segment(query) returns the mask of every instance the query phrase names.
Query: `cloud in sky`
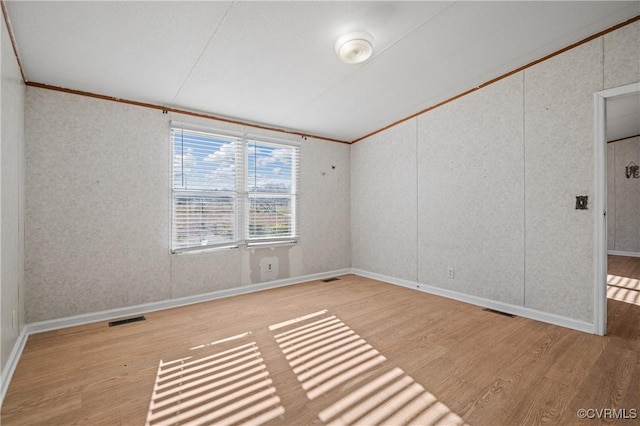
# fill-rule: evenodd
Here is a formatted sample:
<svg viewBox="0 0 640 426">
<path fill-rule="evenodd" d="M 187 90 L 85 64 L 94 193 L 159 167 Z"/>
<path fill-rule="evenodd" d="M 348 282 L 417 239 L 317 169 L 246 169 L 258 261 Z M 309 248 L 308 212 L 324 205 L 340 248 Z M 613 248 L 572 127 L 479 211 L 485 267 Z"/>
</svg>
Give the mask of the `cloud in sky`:
<svg viewBox="0 0 640 426">
<path fill-rule="evenodd" d="M 266 167 L 272 164 L 277 164 L 288 165 L 291 163 L 292 149 L 286 148 L 280 148 L 278 149 L 259 150 L 256 156 L 257 158 L 255 159 L 257 167 Z"/>
<path fill-rule="evenodd" d="M 237 149 L 235 143 L 227 143 L 222 145 L 221 145 L 219 149 L 205 157 L 203 161 L 207 162 L 220 163 L 235 163 L 235 158 Z"/>
<path fill-rule="evenodd" d="M 174 182 L 176 188 L 217 190 L 224 191 L 235 191 L 238 169 L 237 157 L 241 152 L 238 148 L 239 141 L 215 137 L 192 136 L 175 144 L 173 160 L 174 166 Z M 259 190 L 263 188 L 272 192 L 274 187 L 287 188 L 291 186 L 292 159 L 294 148 L 286 147 L 278 147 L 260 144 L 250 144 L 247 148 L 248 183 L 252 190 Z M 184 146 L 184 155 L 181 154 Z"/>
</svg>

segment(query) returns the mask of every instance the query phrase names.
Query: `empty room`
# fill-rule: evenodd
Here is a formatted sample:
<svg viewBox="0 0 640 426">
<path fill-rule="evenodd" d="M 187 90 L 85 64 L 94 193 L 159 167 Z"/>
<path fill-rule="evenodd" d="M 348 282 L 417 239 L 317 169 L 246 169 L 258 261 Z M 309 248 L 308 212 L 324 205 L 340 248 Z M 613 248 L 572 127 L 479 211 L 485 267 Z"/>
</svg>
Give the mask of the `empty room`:
<svg viewBox="0 0 640 426">
<path fill-rule="evenodd" d="M 640 401 L 640 1 L 34 1 L 0 0 L 0 423 L 4 425 L 498 425 L 639 424 Z"/>
</svg>

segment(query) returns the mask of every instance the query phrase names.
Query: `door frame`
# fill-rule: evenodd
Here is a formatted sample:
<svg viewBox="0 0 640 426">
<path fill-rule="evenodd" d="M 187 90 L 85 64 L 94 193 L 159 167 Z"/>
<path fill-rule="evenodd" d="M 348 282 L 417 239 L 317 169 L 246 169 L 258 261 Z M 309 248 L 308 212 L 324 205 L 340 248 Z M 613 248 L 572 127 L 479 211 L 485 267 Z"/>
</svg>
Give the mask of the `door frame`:
<svg viewBox="0 0 640 426">
<path fill-rule="evenodd" d="M 640 82 L 638 82 L 594 93 L 594 116 L 595 186 L 594 209 L 596 216 L 594 221 L 595 233 L 594 262 L 594 334 L 605 335 L 607 330 L 607 293 L 606 289 L 607 275 L 607 180 L 607 146 L 605 134 L 606 126 L 606 99 L 618 96 L 632 94 L 640 91 Z"/>
</svg>

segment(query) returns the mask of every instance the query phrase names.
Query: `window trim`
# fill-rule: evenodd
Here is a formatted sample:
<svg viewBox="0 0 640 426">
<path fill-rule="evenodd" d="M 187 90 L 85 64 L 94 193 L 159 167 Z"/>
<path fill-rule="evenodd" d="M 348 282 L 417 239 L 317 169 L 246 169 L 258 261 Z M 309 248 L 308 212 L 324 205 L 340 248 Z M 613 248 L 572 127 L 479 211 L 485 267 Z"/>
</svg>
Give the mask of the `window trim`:
<svg viewBox="0 0 640 426">
<path fill-rule="evenodd" d="M 296 245 L 299 241 L 300 157 L 301 141 L 293 141 L 262 135 L 215 128 L 194 124 L 185 123 L 172 120 L 169 127 L 171 156 L 170 167 L 170 254 L 200 253 L 230 249 L 244 248 L 249 249 Z M 204 245 L 178 248 L 174 247 L 175 198 L 177 193 L 185 192 L 207 193 L 207 190 L 176 189 L 174 185 L 174 153 L 175 147 L 172 135 L 174 131 L 188 131 L 202 133 L 215 137 L 230 138 L 241 146 L 236 151 L 236 164 L 241 165 L 241 170 L 236 170 L 235 177 L 236 182 L 235 191 L 227 191 L 236 197 L 235 204 L 236 211 L 234 215 L 235 241 Z M 251 142 L 294 148 L 292 159 L 291 182 L 291 190 L 287 193 L 277 193 L 249 192 L 248 165 L 249 157 L 248 148 Z M 265 195 L 269 194 L 278 198 L 285 198 L 290 200 L 292 212 L 292 230 L 291 235 L 279 236 L 269 236 L 262 238 L 249 238 L 249 230 L 250 200 L 252 195 Z M 221 191 L 212 191 L 219 195 Z"/>
</svg>

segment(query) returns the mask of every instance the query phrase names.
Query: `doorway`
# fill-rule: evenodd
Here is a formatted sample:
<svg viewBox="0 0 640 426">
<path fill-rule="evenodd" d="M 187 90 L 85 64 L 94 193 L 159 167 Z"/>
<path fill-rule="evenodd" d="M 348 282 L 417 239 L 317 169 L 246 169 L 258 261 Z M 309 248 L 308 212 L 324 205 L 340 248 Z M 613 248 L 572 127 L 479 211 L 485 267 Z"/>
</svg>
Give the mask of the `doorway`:
<svg viewBox="0 0 640 426">
<path fill-rule="evenodd" d="M 631 84 L 594 93 L 595 167 L 595 191 L 594 209 L 596 213 L 595 225 L 594 276 L 594 334 L 605 335 L 607 331 L 607 263 L 608 259 L 607 222 L 607 136 L 611 134 L 611 116 L 607 121 L 607 104 L 634 95 L 640 94 L 640 83 Z"/>
</svg>

